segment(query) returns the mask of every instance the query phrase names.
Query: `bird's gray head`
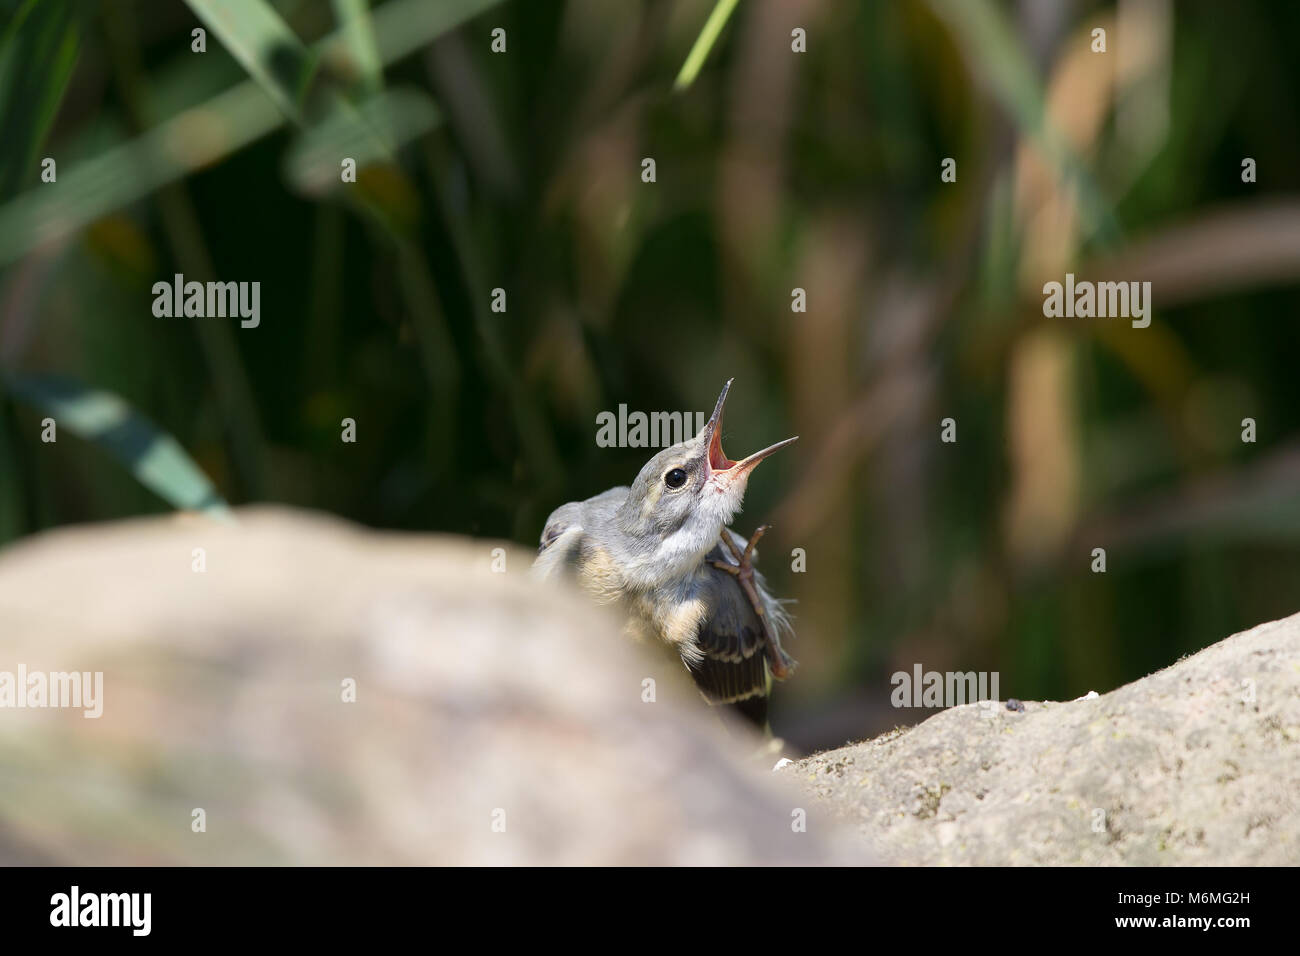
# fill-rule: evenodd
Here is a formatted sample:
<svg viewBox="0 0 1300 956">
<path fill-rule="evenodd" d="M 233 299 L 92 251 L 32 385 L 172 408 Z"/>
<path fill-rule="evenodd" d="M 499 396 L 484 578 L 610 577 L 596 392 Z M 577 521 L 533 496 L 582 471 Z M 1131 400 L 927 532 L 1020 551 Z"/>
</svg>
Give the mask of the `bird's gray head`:
<svg viewBox="0 0 1300 956">
<path fill-rule="evenodd" d="M 732 381 L 727 381 L 710 419 L 694 438 L 660 451 L 641 469 L 615 519 L 647 571 L 668 578 L 694 567 L 719 540 L 720 532 L 740 511 L 747 482 L 756 464 L 797 438 L 783 440 L 738 462 L 728 459 L 722 451 L 721 433 L 724 404 Z"/>
</svg>

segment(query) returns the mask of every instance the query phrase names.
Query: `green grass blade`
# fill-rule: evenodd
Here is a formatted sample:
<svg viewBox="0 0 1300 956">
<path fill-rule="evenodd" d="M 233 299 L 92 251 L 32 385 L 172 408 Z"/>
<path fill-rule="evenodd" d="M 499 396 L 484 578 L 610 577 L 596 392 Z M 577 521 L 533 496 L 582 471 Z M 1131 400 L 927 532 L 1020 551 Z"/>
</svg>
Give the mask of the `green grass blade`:
<svg viewBox="0 0 1300 956">
<path fill-rule="evenodd" d="M 422 48 L 435 39 L 488 9 L 500 4 L 501 0 L 397 0 L 391 0 L 373 10 L 372 19 L 380 59 L 387 66 Z M 318 45 L 323 56 L 332 62 L 336 49 L 347 45 L 348 39 L 346 32 L 337 31 Z"/>
<path fill-rule="evenodd" d="M 303 120 L 303 97 L 316 71 L 316 58 L 272 8 L 261 0 L 185 0 L 191 9 L 288 118 L 300 124 Z"/>
<path fill-rule="evenodd" d="M 368 96 L 378 93 L 382 86 L 382 64 L 367 0 L 332 0 L 348 55 L 346 59 L 338 58 L 331 61 L 331 67 L 338 73 L 355 76 L 357 86 L 361 93 Z"/>
<path fill-rule="evenodd" d="M 0 153 L 0 196 L 10 196 L 35 169 L 40 148 L 53 122 L 72 75 L 78 57 L 80 42 L 79 26 L 67 2 L 28 0 L 19 9 L 0 37 L 0 128 L 5 144 Z"/>
<path fill-rule="evenodd" d="M 266 89 L 251 79 L 162 122 L 137 139 L 116 145 L 66 171 L 60 169 L 58 189 L 31 188 L 0 207 L 0 267 L 16 260 L 34 247 L 59 241 L 106 214 L 142 198 L 154 190 L 222 159 L 281 126 L 287 116 L 267 96 Z M 464 0 L 458 3 L 432 4 L 425 0 L 394 0 L 376 9 L 372 17 L 381 62 L 390 65 L 501 0 Z M 322 39 L 312 50 L 330 63 L 347 42 L 341 31 Z"/>
<path fill-rule="evenodd" d="M 286 154 L 285 165 L 288 178 L 295 187 L 309 195 L 318 195 L 340 185 L 340 157 L 354 158 L 359 169 L 370 162 L 390 156 L 400 146 L 429 132 L 441 122 L 441 116 L 431 98 L 415 89 L 397 89 L 379 94 L 357 105 L 355 109 L 338 110 L 318 124 L 304 131 Z"/>
<path fill-rule="evenodd" d="M 690 51 L 674 83 L 674 90 L 680 92 L 690 87 L 696 78 L 737 4 L 739 0 L 718 0 Z"/>
<path fill-rule="evenodd" d="M 930 0 L 931 6 L 949 25 L 972 66 L 982 74 L 991 91 L 1026 135 L 1037 143 L 1046 158 L 1076 189 L 1085 230 L 1084 239 L 1095 237 L 1108 246 L 1121 238 L 1121 230 L 1112 208 L 1091 176 L 1060 133 L 1047 121 L 1044 94 L 1031 62 L 1003 13 L 992 0 Z"/>
<path fill-rule="evenodd" d="M 31 248 L 59 240 L 99 218 L 225 156 L 275 130 L 283 121 L 278 111 L 254 83 L 245 83 L 150 130 L 140 137 L 110 149 L 59 174 L 59 189 L 36 188 L 20 194 L 0 209 L 0 266 L 16 260 Z"/>
<path fill-rule="evenodd" d="M 25 402 L 46 412 L 59 426 L 100 447 L 122 463 L 140 483 L 178 509 L 200 511 L 218 517 L 229 517 L 229 507 L 208 479 L 174 437 L 160 430 L 115 394 L 90 388 L 66 379 L 43 376 L 9 375 L 3 380 L 10 393 Z"/>
</svg>

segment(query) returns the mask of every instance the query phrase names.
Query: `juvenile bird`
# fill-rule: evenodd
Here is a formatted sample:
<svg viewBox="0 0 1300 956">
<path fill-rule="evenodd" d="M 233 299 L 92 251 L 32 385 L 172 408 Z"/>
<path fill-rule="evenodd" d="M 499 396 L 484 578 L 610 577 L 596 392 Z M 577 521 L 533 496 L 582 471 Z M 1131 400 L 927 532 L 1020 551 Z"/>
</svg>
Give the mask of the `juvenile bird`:
<svg viewBox="0 0 1300 956">
<path fill-rule="evenodd" d="M 731 385 L 728 380 L 707 423 L 695 437 L 659 452 L 643 466 L 631 487 L 617 487 L 581 502 L 570 502 L 553 511 L 545 524 L 534 569 L 543 577 L 569 573 L 600 603 L 619 605 L 627 615 L 627 630 L 635 638 L 664 641 L 675 648 L 708 702 L 731 705 L 760 727 L 765 727 L 771 680 L 788 678 L 796 664 L 781 647 L 781 637 L 791 633 L 788 617 L 752 565 L 755 545 L 767 528 L 760 527 L 749 542 L 726 527 L 740 510 L 749 475 L 760 461 L 797 438 L 783 440 L 738 462 L 726 458 L 721 446 L 722 411 Z"/>
</svg>

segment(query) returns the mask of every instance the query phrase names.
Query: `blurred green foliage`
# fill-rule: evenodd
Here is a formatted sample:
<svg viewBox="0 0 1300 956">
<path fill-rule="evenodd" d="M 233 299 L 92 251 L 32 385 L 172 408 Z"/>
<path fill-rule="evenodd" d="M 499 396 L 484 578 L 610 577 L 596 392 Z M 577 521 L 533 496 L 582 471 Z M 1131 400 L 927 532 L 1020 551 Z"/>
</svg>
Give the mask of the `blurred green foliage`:
<svg viewBox="0 0 1300 956">
<path fill-rule="evenodd" d="M 762 564 L 781 592 L 795 597 L 801 674 L 778 698 L 777 725 L 802 744 L 835 743 L 911 717 L 887 709 L 889 672 L 905 668 L 1000 670 L 1003 695 L 1051 699 L 1111 688 L 1239 628 L 1293 612 L 1300 561 L 1300 335 L 1295 326 L 1300 257 L 1300 67 L 1288 47 L 1300 24 L 1300 6 L 1275 3 L 1001 3 L 990 0 L 864 0 L 820 4 L 515 0 L 82 2 L 0 0 L 0 542 L 66 523 L 230 502 L 273 501 L 330 511 L 376 526 L 506 537 L 531 546 L 552 507 L 629 481 L 649 451 L 595 446 L 600 410 L 708 410 L 723 381 L 736 375 L 726 430 L 733 456 L 798 432 L 803 440 L 758 470 L 738 530 L 773 521 Z M 1069 273 L 1154 283 L 1154 323 L 1043 319 L 1041 284 Z M 154 317 L 150 287 L 179 273 L 192 280 L 260 281 L 262 323 Z M 71 414 L 78 396 L 120 415 L 124 426 L 41 442 L 41 418 Z M 357 183 L 338 183 L 339 156 L 358 159 Z M 940 443 L 940 420 L 952 417 L 959 441 Z M 342 419 L 356 419 L 358 442 L 340 442 Z M 808 312 L 791 313 L 793 288 L 807 290 Z M 806 549 L 807 572 L 790 571 L 792 548 Z M 791 52 L 792 29 L 806 30 L 808 53 Z M 1242 182 L 1243 157 L 1258 162 L 1258 182 Z M 1107 573 L 1092 573 L 1093 548 L 1106 548 Z M 57 160 L 57 182 L 41 181 L 43 158 Z M 1242 442 L 1242 419 L 1257 421 L 1258 441 Z M 208 28 L 206 53 L 190 47 L 197 27 Z M 957 159 L 955 183 L 940 178 L 944 158 Z M 643 158 L 655 159 L 656 181 L 641 181 Z"/>
</svg>

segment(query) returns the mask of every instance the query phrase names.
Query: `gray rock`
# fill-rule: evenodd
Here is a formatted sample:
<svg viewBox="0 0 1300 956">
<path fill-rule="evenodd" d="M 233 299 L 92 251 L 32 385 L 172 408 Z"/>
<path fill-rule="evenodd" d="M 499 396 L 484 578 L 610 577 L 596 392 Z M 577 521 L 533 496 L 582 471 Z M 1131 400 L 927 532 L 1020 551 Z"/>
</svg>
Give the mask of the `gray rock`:
<svg viewBox="0 0 1300 956">
<path fill-rule="evenodd" d="M 533 555 L 497 542 L 369 532 L 339 521 L 279 510 L 242 511 L 235 527 L 184 516 L 61 530 L 23 541 L 0 554 L 0 671 L 103 672 L 103 716 L 86 719 L 81 709 L 0 709 L 0 863 L 137 864 L 597 864 L 786 863 L 857 859 L 815 819 L 803 833 L 792 826 L 808 799 L 769 771 L 774 758 L 747 759 L 757 741 L 731 736 L 697 697 L 679 661 L 655 657 L 624 642 L 617 624 L 583 598 L 534 582 L 527 573 Z M 645 679 L 656 680 L 656 702 L 642 700 Z M 343 701 L 343 681 L 356 681 L 356 702 Z M 206 831 L 191 828 L 196 808 L 205 812 Z M 204 548 L 205 571 L 195 571 L 196 548 Z"/>
<path fill-rule="evenodd" d="M 1024 713 L 972 705 L 950 709 L 913 728 L 802 760 L 771 774 L 772 757 L 701 704 L 677 660 L 625 642 L 617 623 L 581 596 L 537 584 L 526 574 L 532 555 L 498 542 L 370 532 L 340 521 L 276 509 L 254 509 L 230 528 L 183 516 L 62 530 L 24 541 L 0 553 L 0 670 L 103 671 L 104 710 L 96 720 L 76 709 L 0 708 L 0 863 L 154 864 L 617 864 L 886 862 L 1016 864 L 1298 863 L 1300 850 L 1300 617 L 1254 628 L 1103 697 L 1067 703 L 1026 703 Z M 345 679 L 356 680 L 356 703 L 341 698 Z M 195 808 L 206 811 L 206 832 L 191 829 Z M 647 678 L 655 680 L 656 702 L 642 700 Z M 194 571 L 195 548 L 204 548 L 206 571 Z M 792 825 L 808 813 L 806 833 Z"/>
<path fill-rule="evenodd" d="M 1237 634 L 1161 671 L 1099 697 L 1063 703 L 1026 703 L 1023 713 L 973 704 L 951 708 L 912 728 L 810 757 L 780 770 L 800 782 L 840 819 L 853 822 L 885 861 L 910 864 L 1063 865 L 1300 864 L 1300 615 Z"/>
</svg>

